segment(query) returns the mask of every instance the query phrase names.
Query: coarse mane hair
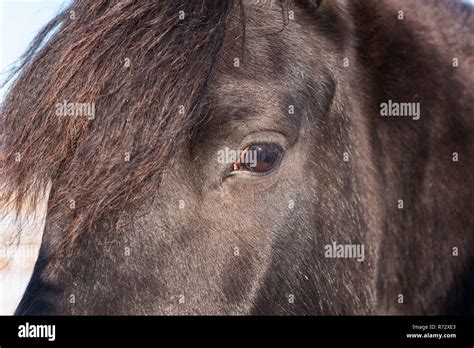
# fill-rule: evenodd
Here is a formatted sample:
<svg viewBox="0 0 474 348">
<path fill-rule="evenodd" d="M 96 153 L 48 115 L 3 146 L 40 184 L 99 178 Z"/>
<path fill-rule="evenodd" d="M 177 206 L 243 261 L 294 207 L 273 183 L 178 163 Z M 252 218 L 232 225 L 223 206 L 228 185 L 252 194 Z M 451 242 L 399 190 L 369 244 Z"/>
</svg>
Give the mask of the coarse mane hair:
<svg viewBox="0 0 474 348">
<path fill-rule="evenodd" d="M 226 21 L 235 8 L 243 5 L 237 1 L 204 0 L 184 2 L 166 1 L 157 2 L 119 1 L 88 2 L 76 1 L 54 18 L 36 37 L 13 73 L 19 73 L 8 93 L 1 111 L 1 135 L 4 145 L 0 172 L 3 182 L 1 206 L 13 205 L 18 212 L 31 196 L 34 206 L 43 195 L 48 184 L 52 183 L 48 206 L 48 219 L 62 223 L 67 234 L 63 240 L 71 244 L 81 231 L 93 230 L 101 219 L 112 221 L 110 229 L 116 227 L 125 208 L 156 188 L 156 181 L 149 178 L 158 178 L 177 153 L 203 115 L 201 111 L 209 83 L 215 73 L 226 31 Z M 57 116 L 57 103 L 92 103 L 95 108 L 95 118 Z M 72 200 L 76 209 L 68 208 Z"/>
</svg>

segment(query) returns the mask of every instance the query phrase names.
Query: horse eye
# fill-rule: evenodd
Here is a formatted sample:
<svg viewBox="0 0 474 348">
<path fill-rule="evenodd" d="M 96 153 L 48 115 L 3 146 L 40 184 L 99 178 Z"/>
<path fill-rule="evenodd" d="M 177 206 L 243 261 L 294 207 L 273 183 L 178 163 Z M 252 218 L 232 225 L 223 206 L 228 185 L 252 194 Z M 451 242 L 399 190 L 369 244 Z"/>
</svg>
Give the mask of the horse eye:
<svg viewBox="0 0 474 348">
<path fill-rule="evenodd" d="M 239 163 L 234 164 L 234 170 L 246 171 L 257 174 L 263 174 L 271 172 L 279 166 L 283 153 L 283 149 L 279 145 L 273 144 L 264 143 L 260 144 L 254 144 L 249 146 L 242 152 Z"/>
</svg>

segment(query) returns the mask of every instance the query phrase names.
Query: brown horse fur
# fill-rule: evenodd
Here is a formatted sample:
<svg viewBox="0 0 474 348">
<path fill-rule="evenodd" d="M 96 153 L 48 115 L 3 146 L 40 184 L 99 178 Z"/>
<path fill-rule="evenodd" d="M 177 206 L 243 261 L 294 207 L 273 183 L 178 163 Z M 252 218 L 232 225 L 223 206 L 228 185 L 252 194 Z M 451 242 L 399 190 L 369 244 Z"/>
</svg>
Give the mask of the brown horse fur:
<svg viewBox="0 0 474 348">
<path fill-rule="evenodd" d="M 75 2 L 42 30 L 22 60 L 21 70 L 3 105 L 2 122 L 5 157 L 2 164 L 6 193 L 2 204 L 13 201 L 20 210 L 26 196 L 41 197 L 43 188 L 52 183 L 42 251 L 33 278 L 17 313 L 147 313 L 247 313 L 272 314 L 462 313 L 473 311 L 472 290 L 473 196 L 473 81 L 472 10 L 463 5 L 437 1 L 305 0 L 263 3 L 223 1 L 182 1 L 144 2 L 130 1 Z M 211 163 L 213 151 L 227 141 L 237 144 L 251 132 L 280 128 L 287 151 L 278 173 L 257 183 L 214 181 L 211 173 L 221 170 Z M 364 264 L 324 258 L 321 247 L 334 241 L 366 244 L 368 255 Z M 390 100 L 421 103 L 421 119 L 381 118 L 379 105 Z M 96 103 L 96 119 L 57 117 L 54 106 L 63 101 Z M 120 239 L 130 241 L 140 252 L 125 261 L 112 251 Z M 170 209 L 179 197 L 196 197 L 184 214 Z M 185 287 L 190 307 L 176 306 L 168 301 Z M 68 307 L 65 298 L 80 287 L 83 306 Z M 298 209 L 291 213 L 277 205 L 295 196 Z M 229 258 L 226 249 L 242 244 L 243 258 Z M 290 104 L 296 107 L 295 115 L 284 114 Z M 286 300 L 289 293 L 295 295 L 295 304 Z M 452 161 L 453 151 L 459 153 L 459 162 Z M 232 64 L 240 57 L 240 69 Z M 460 66 L 451 64 L 456 56 Z M 404 208 L 396 208 L 401 198 Z M 76 209 L 68 208 L 72 199 Z"/>
<path fill-rule="evenodd" d="M 216 67 L 225 32 L 225 20 L 234 3 L 226 1 L 174 3 L 170 2 L 160 5 L 151 2 L 117 1 L 88 2 L 78 1 L 54 19 L 37 37 L 23 59 L 21 75 L 9 93 L 2 112 L 4 121 L 5 157 L 2 167 L 7 184 L 6 202 L 16 194 L 17 207 L 21 206 L 26 193 L 39 193 L 34 197 L 41 197 L 43 188 L 51 180 L 55 182 L 48 213 L 51 218 L 67 214 L 70 200 L 77 201 L 77 208 L 68 216 L 69 226 L 66 241 L 72 242 L 81 230 L 92 228 L 102 217 L 119 212 L 136 199 L 151 176 L 163 169 L 186 138 L 192 126 L 199 121 L 200 111 L 210 79 Z M 95 103 L 97 111 L 96 123 L 86 118 L 57 117 L 55 104 L 63 101 Z M 59 25 L 59 31 L 39 50 L 48 33 Z M 176 13 L 184 10 L 188 19 L 182 22 Z M 127 152 L 131 154 L 130 161 L 123 161 Z M 22 156 L 18 163 L 14 157 L 17 152 Z M 125 67 L 126 59 L 131 62 L 130 68 Z M 185 111 L 179 112 L 182 105 Z"/>
</svg>

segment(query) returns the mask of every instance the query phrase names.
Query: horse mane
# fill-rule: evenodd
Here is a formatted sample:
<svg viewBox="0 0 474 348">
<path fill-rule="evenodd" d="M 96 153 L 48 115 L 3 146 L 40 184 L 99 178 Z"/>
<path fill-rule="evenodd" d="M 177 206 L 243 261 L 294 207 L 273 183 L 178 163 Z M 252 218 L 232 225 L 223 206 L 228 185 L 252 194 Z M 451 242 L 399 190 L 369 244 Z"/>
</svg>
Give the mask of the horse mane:
<svg viewBox="0 0 474 348">
<path fill-rule="evenodd" d="M 18 213 L 31 198 L 33 208 L 43 196 L 47 186 L 52 183 L 48 206 L 48 217 L 52 223 L 66 220 L 67 240 L 71 243 L 81 231 L 95 228 L 100 219 L 120 216 L 125 208 L 156 188 L 157 182 L 149 179 L 158 177 L 177 154 L 195 124 L 203 117 L 201 111 L 209 84 L 216 70 L 226 31 L 226 21 L 235 6 L 236 2 L 215 0 L 145 2 L 131 1 L 106 1 L 87 3 L 76 0 L 48 24 L 37 36 L 21 60 L 17 70 L 18 76 L 9 91 L 2 106 L 0 121 L 3 153 L 0 169 L 3 180 L 0 207 L 13 205 Z M 83 117 L 66 117 L 56 115 L 57 103 L 87 103 L 95 107 L 94 119 Z M 75 203 L 75 209 L 70 209 L 70 201 Z"/>
</svg>

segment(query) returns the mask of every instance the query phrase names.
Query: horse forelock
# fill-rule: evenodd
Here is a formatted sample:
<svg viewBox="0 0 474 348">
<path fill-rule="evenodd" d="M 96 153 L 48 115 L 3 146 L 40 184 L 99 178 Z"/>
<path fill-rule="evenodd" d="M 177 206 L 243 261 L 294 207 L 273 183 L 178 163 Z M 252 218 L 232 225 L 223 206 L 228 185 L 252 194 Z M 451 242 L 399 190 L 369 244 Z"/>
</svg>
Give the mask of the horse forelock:
<svg viewBox="0 0 474 348">
<path fill-rule="evenodd" d="M 215 72 L 225 35 L 227 17 L 235 10 L 234 1 L 203 1 L 187 2 L 171 1 L 161 2 L 109 1 L 85 6 L 78 0 L 55 18 L 37 37 L 21 62 L 22 70 L 9 92 L 2 109 L 2 136 L 4 143 L 1 171 L 4 178 L 3 206 L 13 202 L 19 212 L 26 203 L 27 198 L 42 199 L 43 188 L 52 183 L 48 209 L 48 218 L 53 223 L 61 223 L 65 232 L 64 240 L 71 244 L 81 231 L 93 229 L 103 217 L 115 217 L 116 224 L 123 209 L 142 197 L 144 192 L 153 193 L 157 183 L 149 179 L 159 175 L 178 152 L 192 128 L 202 118 L 201 109 L 209 83 Z M 64 114 L 67 107 L 84 104 L 93 115 Z"/>
</svg>

